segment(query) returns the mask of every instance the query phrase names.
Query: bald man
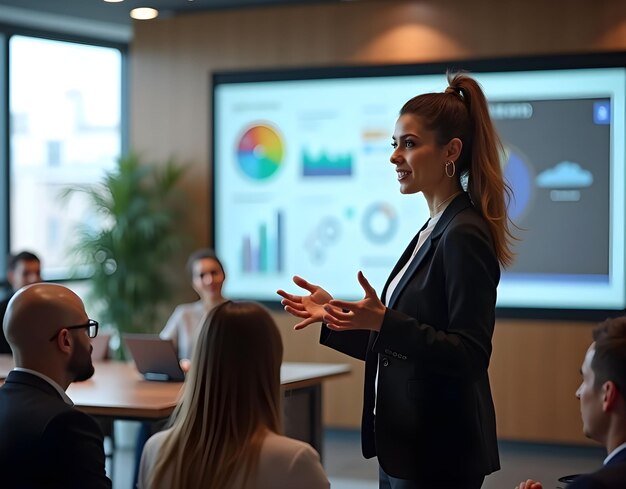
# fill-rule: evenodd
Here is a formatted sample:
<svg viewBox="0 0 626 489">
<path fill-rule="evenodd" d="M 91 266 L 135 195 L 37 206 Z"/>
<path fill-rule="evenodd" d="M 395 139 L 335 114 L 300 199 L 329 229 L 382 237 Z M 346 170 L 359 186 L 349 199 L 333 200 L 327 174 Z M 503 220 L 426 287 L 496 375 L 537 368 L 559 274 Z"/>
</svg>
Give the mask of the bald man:
<svg viewBox="0 0 626 489">
<path fill-rule="evenodd" d="M 0 486 L 4 488 L 111 488 L 111 482 L 105 475 L 103 436 L 97 424 L 90 416 L 77 410 L 65 392 L 71 382 L 85 380 L 93 375 L 90 338 L 97 334 L 97 323 L 89 319 L 80 298 L 67 288 L 57 284 L 41 283 L 22 287 L 9 302 L 3 324 L 4 332 L 14 354 L 15 369 L 10 372 L 0 390 Z"/>
</svg>

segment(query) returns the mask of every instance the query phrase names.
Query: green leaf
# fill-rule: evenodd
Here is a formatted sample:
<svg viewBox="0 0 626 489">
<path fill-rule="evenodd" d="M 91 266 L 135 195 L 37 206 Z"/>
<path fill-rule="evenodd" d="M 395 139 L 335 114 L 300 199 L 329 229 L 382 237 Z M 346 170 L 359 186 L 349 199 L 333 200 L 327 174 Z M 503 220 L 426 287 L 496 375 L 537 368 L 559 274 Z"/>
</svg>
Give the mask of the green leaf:
<svg viewBox="0 0 626 489">
<path fill-rule="evenodd" d="M 181 235 L 176 226 L 180 216 L 182 199 L 176 188 L 187 168 L 171 159 L 161 164 L 144 164 L 136 153 L 131 153 L 119 160 L 115 168 L 107 172 L 98 184 L 67 187 L 58 196 L 66 204 L 74 193 L 83 195 L 87 198 L 89 215 L 76 228 L 70 252 L 75 259 L 74 271 L 89 269 L 91 286 L 89 300 L 102 304 L 100 322 L 115 329 L 120 333 L 131 332 L 151 332 L 155 325 L 159 305 L 168 299 L 170 291 L 166 267 L 181 245 Z M 98 230 L 88 224 L 94 220 L 103 223 Z"/>
</svg>

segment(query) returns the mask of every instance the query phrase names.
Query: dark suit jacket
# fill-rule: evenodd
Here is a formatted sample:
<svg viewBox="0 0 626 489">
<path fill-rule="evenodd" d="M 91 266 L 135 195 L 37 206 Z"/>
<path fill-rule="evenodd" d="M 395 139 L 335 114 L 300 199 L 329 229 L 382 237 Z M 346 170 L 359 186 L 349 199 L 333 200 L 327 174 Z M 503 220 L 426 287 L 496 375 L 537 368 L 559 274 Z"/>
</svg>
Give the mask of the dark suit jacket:
<svg viewBox="0 0 626 489">
<path fill-rule="evenodd" d="M 3 331 L 3 322 L 7 307 L 10 300 L 14 292 L 9 292 L 0 302 L 0 354 L 12 354 L 12 351 L 7 341 Z"/>
<path fill-rule="evenodd" d="M 0 468 L 1 486 L 6 489 L 55 488 L 62 489 L 111 489 L 111 482 L 105 475 L 103 436 L 96 422 L 89 416 L 66 404 L 56 390 L 44 380 L 27 372 L 11 371 L 0 391 Z"/>
<path fill-rule="evenodd" d="M 626 487 L 626 449 L 623 449 L 610 459 L 608 463 L 599 470 L 593 473 L 580 476 L 567 486 L 570 489 L 622 489 Z"/>
<path fill-rule="evenodd" d="M 387 474 L 401 479 L 442 481 L 485 475 L 499 469 L 494 410 L 487 371 L 491 352 L 491 341 L 495 320 L 496 289 L 501 275 L 487 223 L 474 208 L 466 194 L 460 194 L 448 206 L 393 293 L 379 333 L 364 331 L 334 332 L 322 326 L 321 343 L 366 361 L 362 433 L 362 450 L 366 458 L 377 455 L 381 466 Z M 381 296 L 385 294 L 390 281 L 410 259 L 417 242 L 416 235 L 394 268 Z M 375 381 L 378 360 L 378 395 L 376 400 Z"/>
</svg>

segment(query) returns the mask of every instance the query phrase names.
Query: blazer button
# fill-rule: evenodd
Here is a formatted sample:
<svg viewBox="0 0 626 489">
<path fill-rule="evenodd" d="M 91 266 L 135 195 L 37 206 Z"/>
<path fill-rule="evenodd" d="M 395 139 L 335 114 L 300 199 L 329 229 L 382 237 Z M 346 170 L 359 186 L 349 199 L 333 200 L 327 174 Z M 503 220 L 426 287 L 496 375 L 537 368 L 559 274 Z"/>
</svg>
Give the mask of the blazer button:
<svg viewBox="0 0 626 489">
<path fill-rule="evenodd" d="M 390 366 L 389 365 L 389 360 L 387 358 L 383 358 L 383 359 L 382 363 L 384 367 Z"/>
</svg>

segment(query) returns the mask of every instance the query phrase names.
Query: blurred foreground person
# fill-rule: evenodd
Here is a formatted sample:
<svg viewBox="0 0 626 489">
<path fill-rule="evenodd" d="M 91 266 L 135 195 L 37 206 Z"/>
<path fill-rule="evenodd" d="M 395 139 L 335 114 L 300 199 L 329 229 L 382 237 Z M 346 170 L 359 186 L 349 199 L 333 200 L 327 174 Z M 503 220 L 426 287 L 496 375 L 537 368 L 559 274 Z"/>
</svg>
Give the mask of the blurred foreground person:
<svg viewBox="0 0 626 489">
<path fill-rule="evenodd" d="M 4 320 L 4 332 L 14 353 L 15 367 L 9 374 L 0 390 L 0 470 L 3 488 L 37 488 L 90 489 L 111 488 L 111 481 L 105 476 L 105 457 L 103 447 L 103 436 L 96 422 L 88 415 L 76 409 L 65 391 L 72 382 L 87 380 L 93 375 L 90 338 L 97 336 L 98 323 L 88 318 L 81 299 L 70 290 L 58 284 L 40 283 L 21 288 L 9 302 Z"/>
<path fill-rule="evenodd" d="M 178 487 L 189 489 L 203 488 L 228 489 L 326 489 L 329 484 L 316 452 L 307 444 L 281 435 L 280 372 L 283 349 L 280 334 L 269 313 L 259 304 L 247 302 L 236 303 L 228 301 L 218 306 L 208 315 L 200 331 L 181 400 L 174 413 L 172 427 L 151 437 L 145 447 L 141 462 L 138 487 L 142 489 L 150 489 Z"/>
<path fill-rule="evenodd" d="M 626 316 L 605 320 L 594 330 L 593 337 L 594 341 L 587 351 L 581 368 L 582 382 L 575 395 L 579 400 L 584 432 L 586 436 L 603 444 L 606 448 L 608 454 L 601 468 L 595 472 L 577 477 L 567 488 L 572 489 L 623 489 L 626 485 Z M 542 484 L 529 479 L 516 487 L 516 489 L 542 489 Z"/>
</svg>

